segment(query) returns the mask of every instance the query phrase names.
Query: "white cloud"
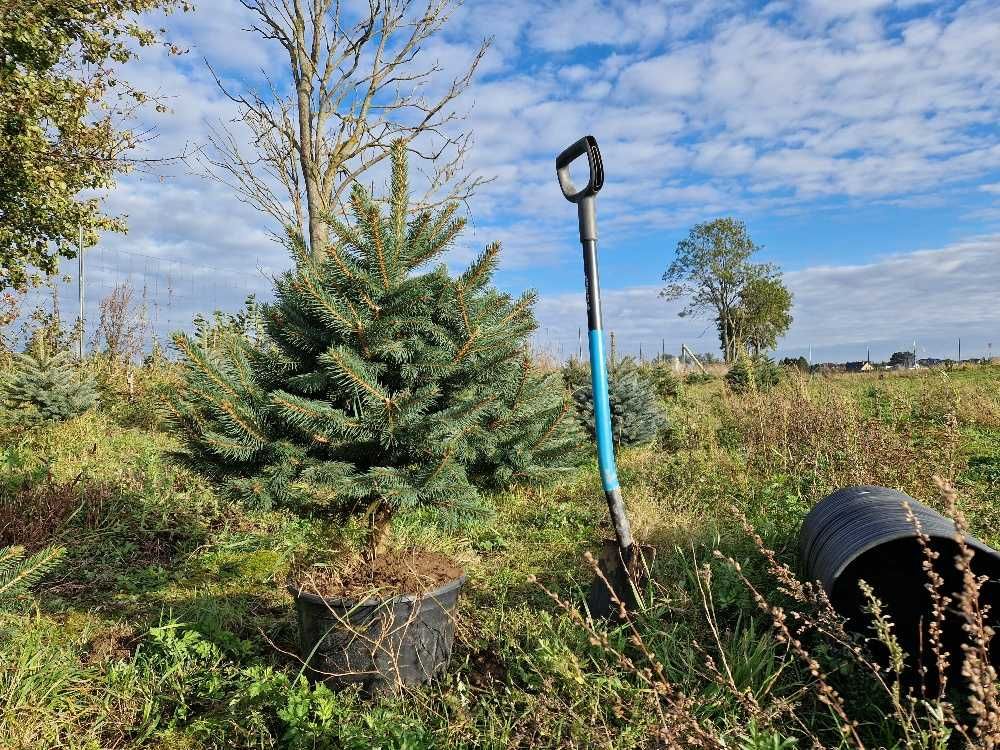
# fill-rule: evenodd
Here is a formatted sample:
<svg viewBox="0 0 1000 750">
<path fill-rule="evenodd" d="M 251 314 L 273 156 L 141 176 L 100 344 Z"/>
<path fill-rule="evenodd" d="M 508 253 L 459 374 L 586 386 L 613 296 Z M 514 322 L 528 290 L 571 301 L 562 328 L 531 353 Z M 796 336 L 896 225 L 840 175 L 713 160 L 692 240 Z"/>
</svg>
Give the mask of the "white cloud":
<svg viewBox="0 0 1000 750">
<path fill-rule="evenodd" d="M 668 98 L 686 97 L 697 93 L 702 84 L 703 64 L 699 56 L 693 51 L 682 51 L 640 61 L 626 68 L 620 75 L 618 81 L 620 96 L 643 98 Z"/>
<path fill-rule="evenodd" d="M 529 10 L 528 41 L 532 47 L 551 52 L 565 52 L 592 44 L 617 46 L 640 43 L 647 45 L 655 43 L 667 30 L 669 10 L 663 3 L 646 1 L 623 3 L 592 2 L 588 0 L 558 0 L 552 3 L 538 4 Z"/>
<path fill-rule="evenodd" d="M 785 274 L 785 282 L 794 294 L 793 325 L 778 347 L 779 355 L 800 355 L 812 347 L 815 359 L 861 359 L 869 346 L 875 359 L 887 358 L 893 351 L 909 347 L 915 339 L 922 356 L 953 356 L 959 336 L 967 356 L 980 356 L 989 341 L 1000 343 L 1000 315 L 995 299 L 1000 285 L 1000 235 L 975 239 L 942 248 L 895 255 L 867 264 L 848 266 L 819 266 Z M 677 351 L 683 342 L 697 350 L 718 350 L 715 330 L 708 319 L 681 319 L 677 315 L 681 305 L 660 300 L 656 285 L 605 290 L 603 298 L 606 331 L 615 331 L 619 350 L 630 353 L 659 351 L 662 339 L 668 351 Z M 576 351 L 577 327 L 586 325 L 585 301 L 582 292 L 543 297 L 537 311 L 542 331 L 538 337 L 553 353 L 568 356 Z"/>
</svg>

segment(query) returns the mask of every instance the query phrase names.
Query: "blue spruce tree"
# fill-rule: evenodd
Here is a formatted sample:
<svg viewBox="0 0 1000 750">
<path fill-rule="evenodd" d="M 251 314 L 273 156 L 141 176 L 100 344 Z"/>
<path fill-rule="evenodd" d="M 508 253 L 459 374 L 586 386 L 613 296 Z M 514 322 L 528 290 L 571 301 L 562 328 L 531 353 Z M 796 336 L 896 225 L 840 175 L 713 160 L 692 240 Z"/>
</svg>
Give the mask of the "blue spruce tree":
<svg viewBox="0 0 1000 750">
<path fill-rule="evenodd" d="M 501 251 L 493 243 L 460 275 L 451 277 L 443 263 L 433 267 L 465 227 L 454 204 L 437 211 L 410 211 L 405 148 L 397 143 L 392 153 L 391 193 L 385 210 L 358 184 L 349 197 L 353 221 L 329 220 L 333 242 L 317 260 L 297 240 L 291 242 L 295 267 L 275 281 L 276 302 L 261 307 L 262 331 L 252 338 L 231 326 L 198 341 L 180 333 L 173 339 L 183 358 L 187 385 L 171 400 L 173 421 L 187 445 L 192 462 L 240 496 L 259 505 L 320 506 L 331 511 L 364 511 L 372 524 L 376 547 L 394 510 L 426 504 L 452 511 L 479 504 L 481 491 L 521 481 L 549 480 L 577 462 L 579 433 L 558 374 L 542 375 L 533 366 L 526 345 L 535 328 L 533 291 L 513 299 L 490 284 Z"/>
</svg>

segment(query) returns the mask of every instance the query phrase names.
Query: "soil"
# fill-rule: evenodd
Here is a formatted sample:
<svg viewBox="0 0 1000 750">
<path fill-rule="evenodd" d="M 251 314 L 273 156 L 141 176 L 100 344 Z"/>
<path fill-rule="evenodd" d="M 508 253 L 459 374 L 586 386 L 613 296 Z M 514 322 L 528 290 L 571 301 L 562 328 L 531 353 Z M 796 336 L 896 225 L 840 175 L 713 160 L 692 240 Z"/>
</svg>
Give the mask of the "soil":
<svg viewBox="0 0 1000 750">
<path fill-rule="evenodd" d="M 507 678 L 507 669 L 495 651 L 481 650 L 471 655 L 469 666 L 469 681 L 474 688 L 487 689 L 497 682 L 505 682 Z"/>
<path fill-rule="evenodd" d="M 362 561 L 345 570 L 337 570 L 329 568 L 313 568 L 303 572 L 294 585 L 309 593 L 314 593 L 327 598 L 389 598 L 400 595 L 424 593 L 462 576 L 464 572 L 454 561 L 442 554 L 419 550 L 382 553 L 373 564 L 368 561 Z"/>
</svg>

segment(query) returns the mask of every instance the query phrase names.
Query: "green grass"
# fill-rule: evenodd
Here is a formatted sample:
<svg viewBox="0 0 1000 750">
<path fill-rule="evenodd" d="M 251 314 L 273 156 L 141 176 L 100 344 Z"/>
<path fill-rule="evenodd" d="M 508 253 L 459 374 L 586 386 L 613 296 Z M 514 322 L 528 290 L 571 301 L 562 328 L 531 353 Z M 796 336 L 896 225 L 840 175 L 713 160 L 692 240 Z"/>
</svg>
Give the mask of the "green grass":
<svg viewBox="0 0 1000 750">
<path fill-rule="evenodd" d="M 394 524 L 394 543 L 443 550 L 464 564 L 470 577 L 461 602 L 456 651 L 446 677 L 400 698 L 369 699 L 306 682 L 293 658 L 296 625 L 284 581 L 296 557 L 334 548 L 337 540 L 321 524 L 280 512 L 250 513 L 216 495 L 209 483 L 176 463 L 172 438 L 160 431 L 149 401 L 169 377 L 143 371 L 136 394 L 106 382 L 102 410 L 60 425 L 0 436 L 0 492 L 23 503 L 48 503 L 70 491 L 72 503 L 65 519 L 47 526 L 47 538 L 19 540 L 28 547 L 59 543 L 67 548 L 66 559 L 35 592 L 31 608 L 0 614 L 0 748 L 200 748 L 660 747 L 662 698 L 549 598 L 531 576 L 573 608 L 580 603 L 592 576 L 582 556 L 611 533 L 594 465 L 556 487 L 511 490 L 490 499 L 490 512 L 450 527 L 424 511 L 405 514 Z M 636 628 L 672 686 L 691 698 L 690 713 L 733 748 L 808 747 L 810 732 L 828 746 L 839 747 L 838 721 L 816 696 L 813 677 L 776 637 L 740 577 L 714 550 L 739 561 L 747 578 L 777 604 L 788 602 L 730 508 L 737 507 L 784 563 L 795 565 L 797 529 L 805 512 L 828 491 L 855 480 L 889 484 L 935 504 L 932 474 L 953 478 L 975 533 L 997 544 L 1000 477 L 1000 378 L 995 367 L 916 375 L 832 377 L 785 384 L 773 392 L 734 398 L 720 379 L 685 384 L 668 405 L 672 427 L 661 446 L 627 452 L 620 457 L 624 493 L 638 533 L 656 547 L 655 588 Z M 870 746 L 903 747 L 903 731 L 867 676 L 829 644 L 813 639 L 808 645 L 831 673 Z M 605 636 L 641 670 L 647 659 L 620 627 Z M 720 684 L 705 667 L 707 655 L 732 675 L 732 685 Z"/>
</svg>

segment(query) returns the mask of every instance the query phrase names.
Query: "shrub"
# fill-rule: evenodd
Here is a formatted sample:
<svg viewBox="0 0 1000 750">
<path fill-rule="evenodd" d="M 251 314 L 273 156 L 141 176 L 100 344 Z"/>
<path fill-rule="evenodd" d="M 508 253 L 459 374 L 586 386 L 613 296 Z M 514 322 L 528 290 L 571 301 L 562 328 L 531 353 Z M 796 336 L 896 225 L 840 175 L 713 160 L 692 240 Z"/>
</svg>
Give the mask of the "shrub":
<svg viewBox="0 0 1000 750">
<path fill-rule="evenodd" d="M 640 368 L 641 374 L 650 384 L 657 396 L 664 400 L 676 399 L 680 395 L 681 387 L 681 381 L 668 364 L 660 362 L 650 364 Z"/>
<path fill-rule="evenodd" d="M 613 437 L 617 444 L 628 446 L 651 442 L 667 424 L 662 404 L 658 400 L 653 385 L 631 359 L 627 358 L 614 363 L 609 370 L 609 396 Z M 577 404 L 578 417 L 584 426 L 594 435 L 593 392 L 589 367 L 572 359 L 564 368 L 563 377 Z"/>
<path fill-rule="evenodd" d="M 745 393 L 752 390 L 765 391 L 778 384 L 781 378 L 781 370 L 770 358 L 762 355 L 752 356 L 741 354 L 724 377 L 730 389 L 737 393 Z"/>
<path fill-rule="evenodd" d="M 15 355 L 13 370 L 4 381 L 0 382 L 0 405 L 8 414 L 8 419 L 12 422 L 25 425 L 62 421 L 78 416 L 93 407 L 97 401 L 96 388 L 93 379 L 77 370 L 68 352 L 63 351 L 51 356 L 40 348 L 37 354 L 22 353 Z"/>
<path fill-rule="evenodd" d="M 693 372 L 686 375 L 683 382 L 688 385 L 696 385 L 709 383 L 715 380 L 715 376 L 710 373 L 704 372 Z"/>
<path fill-rule="evenodd" d="M 381 530 L 397 508 L 424 505 L 453 509 L 479 506 L 479 490 L 522 480 L 547 480 L 574 463 L 579 439 L 558 374 L 543 376 L 532 367 L 527 342 L 535 327 L 532 291 L 515 300 L 489 286 L 501 247 L 491 243 L 463 274 L 453 278 L 442 264 L 422 274 L 417 271 L 446 251 L 465 225 L 453 205 L 408 216 L 409 197 L 404 146 L 397 144 L 392 152 L 392 183 L 388 217 L 360 184 L 351 191 L 352 224 L 330 220 L 335 243 L 313 256 L 297 241 L 290 242 L 295 266 L 276 281 L 276 302 L 261 308 L 264 329 L 256 339 L 232 325 L 218 325 L 197 340 L 180 333 L 173 339 L 183 358 L 185 384 L 171 401 L 172 419 L 196 467 L 223 482 L 233 493 L 259 504 L 305 505 L 330 511 L 366 509 L 366 516 Z"/>
</svg>

